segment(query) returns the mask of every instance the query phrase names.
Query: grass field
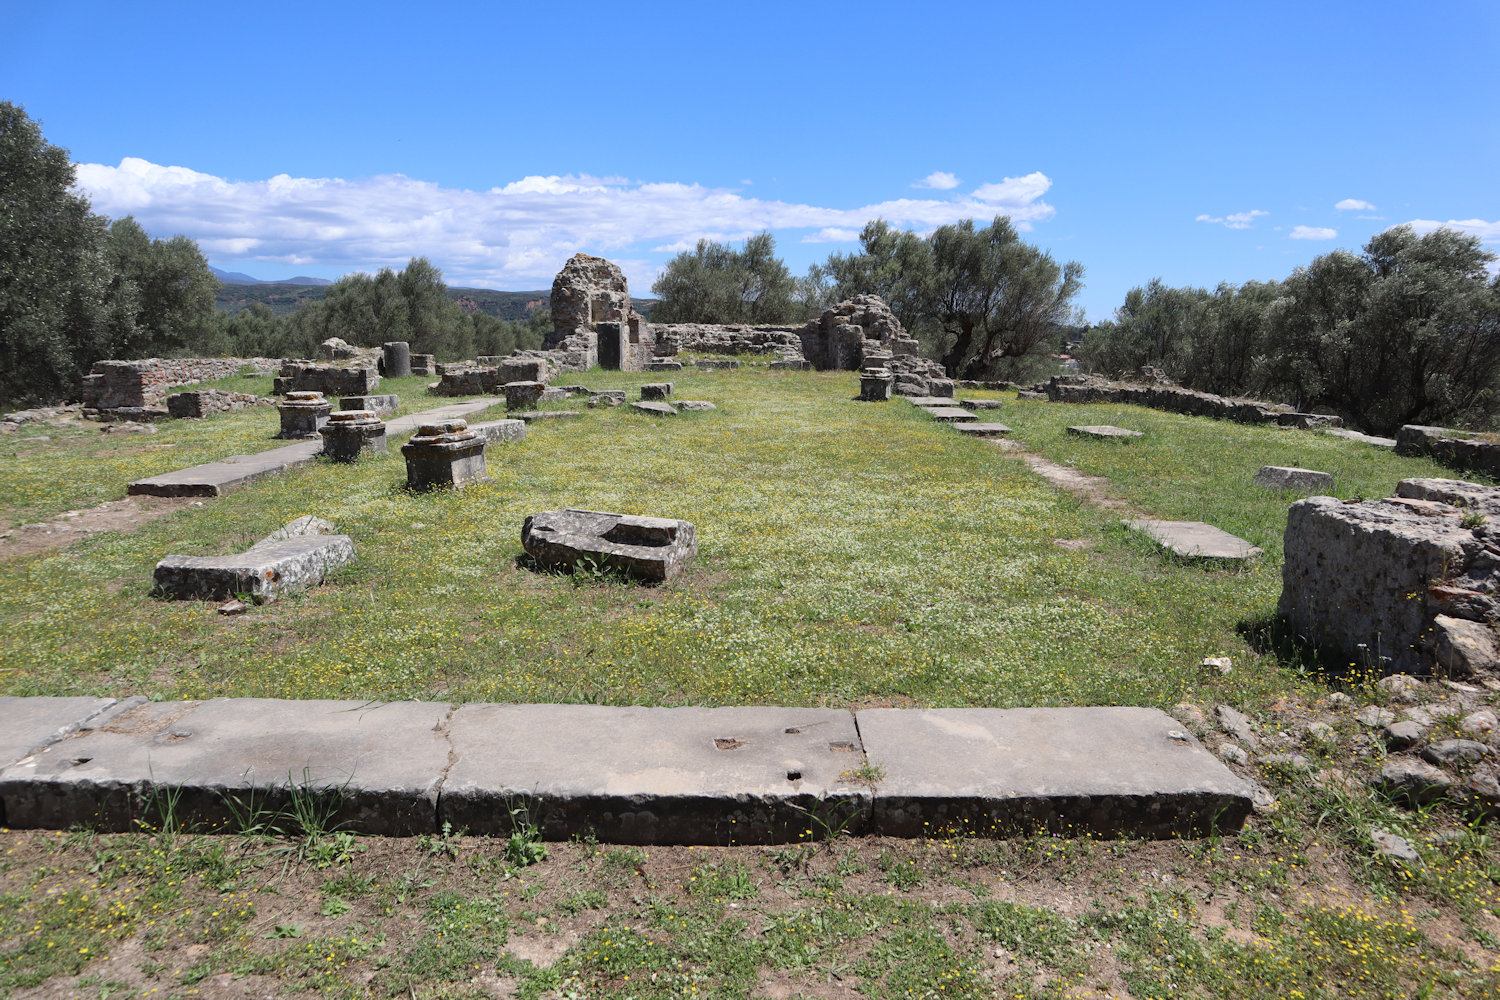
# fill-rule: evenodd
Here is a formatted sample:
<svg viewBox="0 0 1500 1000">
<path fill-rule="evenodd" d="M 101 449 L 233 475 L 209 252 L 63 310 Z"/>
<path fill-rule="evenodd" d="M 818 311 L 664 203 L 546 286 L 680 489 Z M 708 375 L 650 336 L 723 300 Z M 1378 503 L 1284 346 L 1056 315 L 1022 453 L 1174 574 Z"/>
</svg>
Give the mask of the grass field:
<svg viewBox="0 0 1500 1000">
<path fill-rule="evenodd" d="M 1369 791 L 1362 778 L 1384 753 L 1329 693 L 1389 705 L 1389 697 L 1359 676 L 1331 677 L 1246 644 L 1275 612 L 1288 495 L 1257 490 L 1248 480 L 1265 463 L 1331 471 L 1338 496 L 1388 496 L 1401 477 L 1454 475 L 1436 465 L 1334 437 L 1122 408 L 1006 400 L 998 414 L 1028 451 L 1107 480 L 1109 495 L 1141 515 L 1209 521 L 1266 549 L 1259 566 L 1223 571 L 1167 557 L 1119 526 L 1120 515 L 1051 487 L 1012 454 L 934 423 L 907 402 L 857 403 L 854 375 L 750 371 L 677 375 L 677 398 L 712 400 L 720 409 L 659 420 L 621 407 L 531 426 L 526 442 L 489 448 L 491 483 L 455 493 L 408 494 L 399 450 L 349 467 L 318 463 L 140 527 L 0 564 L 0 694 L 398 698 L 634 704 L 1239 706 L 1304 763 L 1241 767 L 1278 798 L 1237 837 L 1195 843 L 991 838 L 986 831 L 949 831 L 915 842 L 849 837 L 777 848 L 651 849 L 446 836 L 392 842 L 261 816 L 217 835 L 158 829 L 127 835 L 10 832 L 0 839 L 0 996 L 261 996 L 308 992 L 344 997 L 1500 997 L 1500 855 L 1488 826 L 1446 805 L 1410 812 Z M 13 524 L 121 496 L 127 480 L 274 444 L 274 410 L 166 423 L 154 436 L 49 428 L 0 437 L 0 508 Z M 228 553 L 309 512 L 353 536 L 359 560 L 316 591 L 226 619 L 209 604 L 151 598 L 151 568 L 164 553 Z M 538 575 L 517 566 L 524 515 L 564 505 L 689 519 L 698 526 L 700 559 L 679 583 L 650 589 L 599 578 Z M 1070 438 L 1065 426 L 1109 422 L 1147 433 L 1123 445 Z M 1372 828 L 1406 835 L 1423 860 L 1401 865 L 1375 854 Z M 575 379 L 596 388 L 630 388 L 658 377 L 592 371 Z M 394 385 L 406 412 L 443 404 L 415 379 Z M 1228 675 L 1199 665 L 1216 653 L 1234 658 Z M 1333 735 L 1311 736 L 1309 719 L 1328 720 Z"/>
</svg>

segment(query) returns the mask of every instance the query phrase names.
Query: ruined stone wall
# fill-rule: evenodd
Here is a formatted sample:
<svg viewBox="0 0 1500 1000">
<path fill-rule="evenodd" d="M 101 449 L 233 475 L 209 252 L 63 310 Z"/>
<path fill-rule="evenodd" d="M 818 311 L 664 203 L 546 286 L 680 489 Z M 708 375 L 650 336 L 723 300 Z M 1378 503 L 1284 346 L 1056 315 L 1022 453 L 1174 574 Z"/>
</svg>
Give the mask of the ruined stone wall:
<svg viewBox="0 0 1500 1000">
<path fill-rule="evenodd" d="M 272 405 L 273 400 L 252 394 L 219 390 L 195 390 L 166 396 L 167 411 L 173 418 L 202 418 L 214 413 L 243 409 L 251 406 Z"/>
<path fill-rule="evenodd" d="M 476 395 L 497 393 L 505 384 L 522 381 L 546 383 L 554 379 L 561 369 L 557 359 L 551 352 L 532 351 L 518 352 L 508 356 L 481 358 L 494 364 L 476 364 L 468 362 L 451 363 L 438 366 L 439 382 L 433 390 L 438 395 Z"/>
<path fill-rule="evenodd" d="M 1396 497 L 1378 501 L 1347 502 L 1328 497 L 1315 497 L 1292 504 L 1288 516 L 1280 612 L 1298 634 L 1359 664 L 1424 675 L 1439 667 L 1459 675 L 1493 672 L 1494 632 L 1500 625 L 1500 489 L 1452 480 L 1413 479 L 1400 482 Z"/>
<path fill-rule="evenodd" d="M 774 325 L 719 325 L 684 323 L 655 325 L 657 355 L 668 356 L 683 351 L 732 355 L 753 354 L 773 354 L 783 357 L 802 357 L 801 327 Z"/>
<path fill-rule="evenodd" d="M 908 336 L 898 320 L 881 298 L 873 295 L 861 295 L 837 304 L 798 330 L 803 356 L 819 370 L 856 370 L 863 366 L 866 353 L 888 353 L 896 357 L 918 355 L 918 343 Z"/>
<path fill-rule="evenodd" d="M 280 394 L 296 391 L 311 391 L 320 392 L 327 396 L 364 395 L 374 393 L 381 378 L 374 367 L 349 367 L 321 364 L 306 360 L 288 360 L 281 363 L 278 376 L 274 381 L 273 393 Z"/>
<path fill-rule="evenodd" d="M 1406 424 L 1396 435 L 1396 453 L 1410 456 L 1426 456 L 1456 469 L 1477 472 L 1500 479 L 1500 442 L 1469 438 L 1462 432 L 1436 427 Z"/>
<path fill-rule="evenodd" d="M 550 310 L 554 328 L 543 343 L 544 350 L 557 352 L 561 364 L 566 368 L 582 370 L 599 363 L 596 325 L 604 322 L 629 323 L 633 315 L 626 279 L 618 267 L 606 259 L 579 253 L 570 258 L 554 279 L 550 300 Z"/>
<path fill-rule="evenodd" d="M 161 406 L 168 389 L 177 386 L 217 380 L 237 375 L 249 365 L 267 373 L 276 370 L 279 360 L 264 358 L 194 358 L 177 359 L 103 360 L 94 364 L 89 375 L 82 380 L 81 395 L 84 406 L 89 409 L 148 408 Z"/>
<path fill-rule="evenodd" d="M 1344 423 L 1339 416 L 1299 413 L 1289 406 L 1252 400 L 1230 398 L 1164 384 L 1140 385 L 1113 381 L 1088 375 L 1062 375 L 1036 386 L 1036 391 L 1045 392 L 1049 401 L 1075 403 L 1123 403 L 1182 414 L 1226 419 L 1249 424 L 1271 423 L 1291 427 L 1341 427 Z"/>
</svg>

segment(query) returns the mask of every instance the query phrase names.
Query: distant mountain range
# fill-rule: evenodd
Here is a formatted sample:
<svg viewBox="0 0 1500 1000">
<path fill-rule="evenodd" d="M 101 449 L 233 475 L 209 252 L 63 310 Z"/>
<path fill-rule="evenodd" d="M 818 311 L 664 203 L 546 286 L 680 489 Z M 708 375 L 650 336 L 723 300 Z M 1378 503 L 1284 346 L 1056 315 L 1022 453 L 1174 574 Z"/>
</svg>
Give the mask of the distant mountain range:
<svg viewBox="0 0 1500 1000">
<path fill-rule="evenodd" d="M 305 276 L 299 276 L 279 281 L 270 281 L 255 278 L 240 272 L 223 271 L 210 265 L 209 269 L 224 285 L 245 285 L 284 284 L 306 286 L 330 286 L 333 282 L 327 279 Z"/>
</svg>

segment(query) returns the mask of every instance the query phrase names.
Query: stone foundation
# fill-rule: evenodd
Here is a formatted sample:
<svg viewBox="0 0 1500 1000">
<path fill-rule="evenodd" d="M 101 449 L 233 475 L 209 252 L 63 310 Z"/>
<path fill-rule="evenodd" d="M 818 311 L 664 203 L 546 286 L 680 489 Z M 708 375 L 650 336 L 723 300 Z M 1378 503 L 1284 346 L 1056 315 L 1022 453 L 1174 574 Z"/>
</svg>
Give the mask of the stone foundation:
<svg viewBox="0 0 1500 1000">
<path fill-rule="evenodd" d="M 1473 471 L 1500 479 L 1500 441 L 1471 440 L 1465 432 L 1430 426 L 1406 425 L 1397 432 L 1396 449 L 1398 454 L 1413 456 L 1427 456 L 1443 464 L 1460 470 Z"/>
<path fill-rule="evenodd" d="M 332 410 L 332 405 L 319 392 L 299 391 L 288 393 L 286 399 L 278 405 L 280 420 L 280 432 L 277 437 L 289 439 L 306 439 L 318 437 L 319 433 L 328 421 Z"/>
<path fill-rule="evenodd" d="M 168 413 L 175 418 L 204 418 L 213 413 L 244 409 L 248 407 L 273 404 L 273 400 L 251 394 L 216 390 L 197 390 L 167 395 L 166 400 Z"/>
<path fill-rule="evenodd" d="M 687 521 L 648 517 L 641 517 L 576 509 L 567 509 L 528 516 L 523 523 L 521 538 L 526 551 L 540 567 L 571 570 L 580 562 L 588 562 L 654 583 L 664 582 L 675 578 L 696 555 L 695 525 Z"/>
<path fill-rule="evenodd" d="M 489 481 L 485 456 L 486 438 L 469 429 L 466 421 L 458 419 L 420 426 L 416 434 L 401 449 L 407 464 L 408 488 L 417 491 L 445 488 L 460 489 L 472 484 Z"/>
<path fill-rule="evenodd" d="M 355 396 L 372 394 L 378 388 L 380 377 L 374 367 L 346 367 L 319 364 L 303 360 L 288 360 L 281 364 L 274 391 L 281 394 L 299 391 L 314 391 L 329 396 Z"/>
<path fill-rule="evenodd" d="M 178 386 L 213 381 L 237 375 L 248 367 L 270 372 L 280 364 L 279 360 L 264 358 L 202 358 L 196 359 L 173 359 L 107 360 L 95 362 L 89 375 L 84 377 L 80 390 L 81 398 L 86 410 L 110 410 L 122 408 L 151 409 L 162 407 L 168 389 Z"/>
<path fill-rule="evenodd" d="M 322 428 L 323 447 L 322 454 L 331 460 L 344 463 L 353 463 L 363 454 L 385 453 L 387 449 L 387 430 L 384 422 L 374 412 L 367 410 L 344 410 L 332 414 Z"/>
<path fill-rule="evenodd" d="M 1386 672 L 1431 674 L 1440 662 L 1438 616 L 1476 623 L 1492 633 L 1500 624 L 1500 489 L 1453 480 L 1409 479 L 1398 484 L 1398 496 L 1378 501 L 1346 502 L 1329 497 L 1315 497 L 1292 504 L 1288 516 L 1280 613 L 1298 634 L 1358 664 L 1376 666 Z M 1482 671 L 1495 673 L 1500 666 L 1492 664 Z"/>
<path fill-rule="evenodd" d="M 1179 414 L 1209 417 L 1250 424 L 1275 424 L 1292 427 L 1342 427 L 1342 418 L 1332 415 L 1299 413 L 1289 406 L 1253 400 L 1230 398 L 1163 384 L 1142 385 L 1112 381 L 1088 375 L 1062 375 L 1037 385 L 1033 391 L 1045 392 L 1046 398 L 1053 402 L 1130 404 Z"/>
</svg>

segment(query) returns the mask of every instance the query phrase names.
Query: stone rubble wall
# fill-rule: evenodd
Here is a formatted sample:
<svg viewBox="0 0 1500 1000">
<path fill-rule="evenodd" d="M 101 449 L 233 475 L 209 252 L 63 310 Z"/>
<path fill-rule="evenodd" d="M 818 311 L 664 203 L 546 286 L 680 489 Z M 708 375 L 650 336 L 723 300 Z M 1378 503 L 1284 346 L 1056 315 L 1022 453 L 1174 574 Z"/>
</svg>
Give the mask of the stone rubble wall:
<svg viewBox="0 0 1500 1000">
<path fill-rule="evenodd" d="M 1353 663 L 1376 666 L 1386 672 L 1431 674 L 1440 662 L 1448 672 L 1461 674 L 1500 674 L 1500 663 L 1473 657 L 1460 670 L 1452 654 L 1450 637 L 1475 628 L 1495 639 L 1500 623 L 1500 489 L 1455 480 L 1411 479 L 1399 483 L 1396 497 L 1375 501 L 1346 502 L 1330 497 L 1313 497 L 1293 504 L 1288 513 L 1280 613 L 1299 635 L 1341 654 Z"/>
<path fill-rule="evenodd" d="M 820 370 L 857 370 L 863 366 L 866 354 L 883 352 L 898 357 L 919 354 L 917 342 L 908 336 L 899 321 L 880 297 L 873 295 L 860 295 L 836 304 L 799 330 L 803 357 Z"/>
<path fill-rule="evenodd" d="M 524 381 L 546 383 L 555 378 L 564 368 L 563 360 L 554 352 L 540 351 L 518 351 L 509 356 L 481 358 L 481 362 L 493 363 L 458 362 L 438 366 L 439 382 L 431 389 L 435 394 L 453 396 L 495 394 L 508 383 Z"/>
<path fill-rule="evenodd" d="M 730 355 L 759 354 L 773 354 L 785 359 L 802 359 L 802 340 L 799 327 L 772 325 L 720 325 L 684 323 L 684 324 L 655 324 L 657 356 L 670 356 L 682 351 Z"/>
<path fill-rule="evenodd" d="M 293 359 L 281 362 L 278 376 L 273 383 L 273 393 L 278 394 L 297 391 L 311 391 L 320 392 L 327 396 L 366 395 L 374 393 L 379 385 L 380 377 L 375 367 L 351 367 L 318 363 L 303 359 Z"/>
<path fill-rule="evenodd" d="M 274 371 L 280 363 L 279 359 L 259 358 L 189 358 L 181 359 L 104 360 L 96 362 L 82 381 L 81 396 L 86 409 L 96 410 L 160 408 L 168 389 L 177 386 L 212 381 L 237 375 L 246 367 L 253 367 L 267 373 Z"/>
<path fill-rule="evenodd" d="M 1399 430 L 1396 437 L 1396 452 L 1401 455 L 1430 457 L 1443 464 L 1464 471 L 1473 471 L 1500 479 L 1500 441 L 1471 440 L 1461 432 L 1439 427 L 1406 425 Z"/>
<path fill-rule="evenodd" d="M 1034 386 L 1034 391 L 1043 392 L 1050 401 L 1073 403 L 1115 403 L 1136 405 L 1186 415 L 1203 416 L 1249 424 L 1276 424 L 1280 426 L 1304 428 L 1343 426 L 1342 418 L 1332 415 L 1298 413 L 1290 406 L 1253 400 L 1224 397 L 1166 384 L 1143 385 L 1113 381 L 1089 375 L 1061 375 Z"/>
<path fill-rule="evenodd" d="M 196 390 L 169 395 L 166 399 L 168 413 L 175 418 L 204 418 L 213 413 L 243 409 L 247 407 L 272 404 L 273 400 L 252 394 L 219 390 Z"/>
</svg>

